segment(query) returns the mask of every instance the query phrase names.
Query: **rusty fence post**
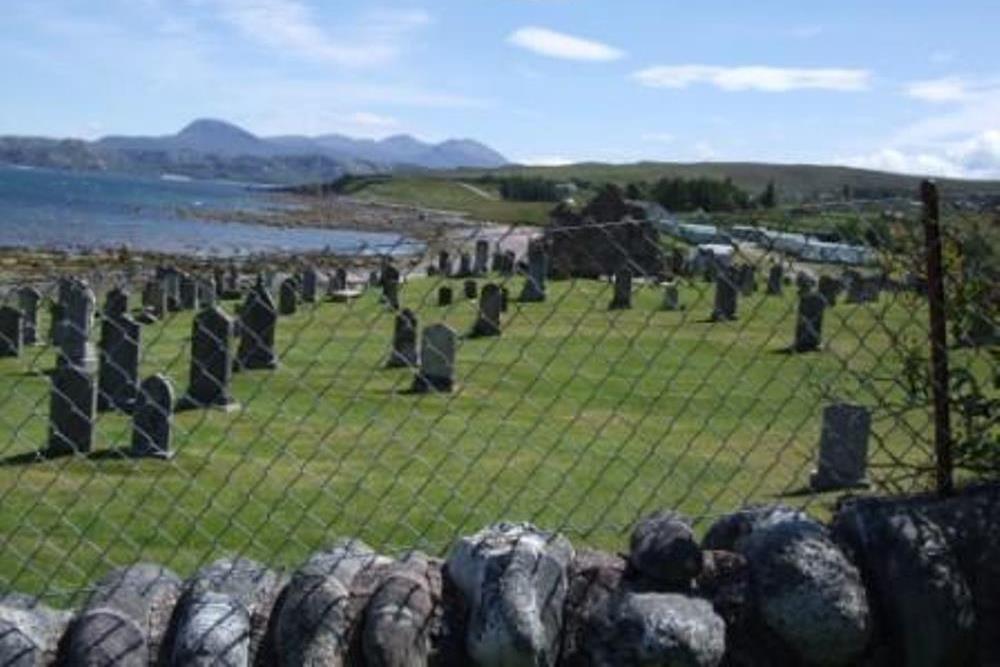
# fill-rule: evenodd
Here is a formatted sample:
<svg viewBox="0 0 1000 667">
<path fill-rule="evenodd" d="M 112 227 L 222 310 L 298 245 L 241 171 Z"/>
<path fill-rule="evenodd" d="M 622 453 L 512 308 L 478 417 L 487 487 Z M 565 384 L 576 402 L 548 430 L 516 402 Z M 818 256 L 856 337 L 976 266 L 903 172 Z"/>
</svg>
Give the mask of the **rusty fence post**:
<svg viewBox="0 0 1000 667">
<path fill-rule="evenodd" d="M 925 181 L 921 184 L 927 277 L 927 290 L 929 305 L 929 337 L 931 352 L 932 375 L 931 376 L 934 410 L 935 463 L 936 488 L 940 495 L 950 495 L 953 491 L 953 467 L 949 396 L 949 364 L 947 342 L 946 307 L 942 261 L 942 244 L 940 226 L 940 203 L 937 185 L 932 181 Z"/>
</svg>

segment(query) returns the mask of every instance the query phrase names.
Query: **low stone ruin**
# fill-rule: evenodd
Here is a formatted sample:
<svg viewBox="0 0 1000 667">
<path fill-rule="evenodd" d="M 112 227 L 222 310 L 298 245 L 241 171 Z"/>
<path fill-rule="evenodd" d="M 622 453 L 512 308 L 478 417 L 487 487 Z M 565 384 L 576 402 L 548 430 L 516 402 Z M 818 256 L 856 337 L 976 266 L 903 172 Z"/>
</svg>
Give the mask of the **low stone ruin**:
<svg viewBox="0 0 1000 667">
<path fill-rule="evenodd" d="M 753 507 L 717 518 L 699 543 L 687 518 L 672 512 L 655 513 L 636 524 L 626 554 L 577 549 L 567 538 L 524 523 L 499 523 L 457 540 L 443 560 L 412 551 L 397 559 L 378 554 L 358 541 L 340 540 L 313 555 L 289 574 L 241 557 L 225 557 L 202 568 L 185 582 L 165 567 L 146 563 L 112 570 L 92 586 L 84 603 L 73 612 L 56 611 L 23 594 L 0 595 L 0 663 L 20 665 L 352 665 L 367 666 L 469 665 L 598 666 L 996 665 L 1000 650 L 995 638 L 1000 630 L 1000 485 L 971 488 L 952 498 L 863 499 L 845 502 L 827 527 L 795 509 L 777 505 Z"/>
</svg>

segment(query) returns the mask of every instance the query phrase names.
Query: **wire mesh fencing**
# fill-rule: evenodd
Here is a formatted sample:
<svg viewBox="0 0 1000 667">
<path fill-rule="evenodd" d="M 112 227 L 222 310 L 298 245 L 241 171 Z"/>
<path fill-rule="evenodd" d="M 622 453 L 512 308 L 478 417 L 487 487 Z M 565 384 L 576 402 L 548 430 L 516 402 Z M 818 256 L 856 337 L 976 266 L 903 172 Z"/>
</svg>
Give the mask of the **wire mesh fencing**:
<svg viewBox="0 0 1000 667">
<path fill-rule="evenodd" d="M 499 520 L 527 520 L 593 546 L 616 548 L 640 516 L 662 507 L 681 510 L 699 525 L 748 503 L 783 502 L 824 514 L 843 493 L 899 493 L 933 488 L 937 466 L 930 358 L 925 209 L 919 202 L 850 202 L 738 214 L 713 222 L 681 219 L 611 193 L 579 212 L 560 207 L 546 229 L 469 225 L 429 242 L 405 240 L 294 260 L 179 260 L 163 265 L 140 261 L 73 276 L 39 272 L 10 281 L 0 316 L 0 523 L 0 587 L 68 603 L 109 568 L 149 560 L 186 574 L 222 555 L 245 555 L 278 567 L 291 567 L 337 537 L 358 537 L 384 553 L 443 552 L 457 537 Z M 959 479 L 994 472 L 997 464 L 997 219 L 987 205 L 945 200 L 941 218 L 955 458 Z"/>
</svg>

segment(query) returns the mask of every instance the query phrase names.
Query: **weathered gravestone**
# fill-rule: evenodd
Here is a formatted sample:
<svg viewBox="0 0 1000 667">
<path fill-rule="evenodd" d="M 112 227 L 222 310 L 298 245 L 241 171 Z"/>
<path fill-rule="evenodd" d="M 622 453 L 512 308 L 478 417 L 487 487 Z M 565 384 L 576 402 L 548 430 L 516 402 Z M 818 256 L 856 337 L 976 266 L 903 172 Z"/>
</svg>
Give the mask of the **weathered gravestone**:
<svg viewBox="0 0 1000 667">
<path fill-rule="evenodd" d="M 239 299 L 241 296 L 239 281 L 239 271 L 235 264 L 231 264 L 226 272 L 220 296 L 224 299 L 229 300 Z"/>
<path fill-rule="evenodd" d="M 771 266 L 768 274 L 767 287 L 766 293 L 769 295 L 781 295 L 782 293 L 784 276 L 784 270 L 782 264 L 775 264 Z"/>
<path fill-rule="evenodd" d="M 801 294 L 816 289 L 818 283 L 818 279 L 815 274 L 810 271 L 804 270 L 800 270 L 796 273 L 795 280 L 796 288 Z"/>
<path fill-rule="evenodd" d="M 147 457 L 165 459 L 172 458 L 172 429 L 174 402 L 174 387 L 167 377 L 161 374 L 156 374 L 144 380 L 140 387 L 133 415 L 133 427 L 130 454 L 135 457 Z"/>
<path fill-rule="evenodd" d="M 23 314 L 19 309 L 5 305 L 0 308 L 0 357 L 16 357 L 20 356 L 23 340 Z"/>
<path fill-rule="evenodd" d="M 441 250 L 438 255 L 438 270 L 442 276 L 447 277 L 451 275 L 451 259 L 448 251 Z"/>
<path fill-rule="evenodd" d="M 196 284 L 197 300 L 198 305 L 202 308 L 216 305 L 218 300 L 216 284 L 212 276 L 206 277 L 195 277 Z"/>
<path fill-rule="evenodd" d="M 168 309 L 167 298 L 163 283 L 160 279 L 154 278 L 144 284 L 142 296 L 143 314 L 147 317 L 148 321 L 153 321 L 149 318 L 161 319 L 166 315 Z"/>
<path fill-rule="evenodd" d="M 489 247 L 488 241 L 480 239 L 476 241 L 473 268 L 474 275 L 485 275 L 488 271 Z"/>
<path fill-rule="evenodd" d="M 116 287 L 108 291 L 105 297 L 105 304 L 103 314 L 104 318 L 116 318 L 128 314 L 128 303 L 129 293 L 124 289 L 120 287 Z"/>
<path fill-rule="evenodd" d="M 419 359 L 417 343 L 418 329 L 418 321 L 416 315 L 409 309 L 403 309 L 395 318 L 392 348 L 386 368 L 416 367 Z"/>
<path fill-rule="evenodd" d="M 315 303 L 317 300 L 319 277 L 319 273 L 315 267 L 310 266 L 306 268 L 302 275 L 302 299 L 304 303 Z"/>
<path fill-rule="evenodd" d="M 458 273 L 456 277 L 465 278 L 473 275 L 472 258 L 468 252 L 462 252 L 460 256 Z"/>
<path fill-rule="evenodd" d="M 328 296 L 347 289 L 347 273 L 345 269 L 341 267 L 338 267 L 331 276 L 328 285 Z"/>
<path fill-rule="evenodd" d="M 84 368 L 92 374 L 96 369 L 97 359 L 94 345 L 90 340 L 96 306 L 96 297 L 87 284 L 81 281 L 73 281 L 63 297 L 58 335 L 59 344 L 58 363 L 65 363 Z"/>
<path fill-rule="evenodd" d="M 666 311 L 675 311 L 680 310 L 679 296 L 679 292 L 677 284 L 673 282 L 669 282 L 663 285 L 663 299 L 662 308 Z"/>
<path fill-rule="evenodd" d="M 47 454 L 60 455 L 79 453 L 89 453 L 93 446 L 94 426 L 96 419 L 96 406 L 97 394 L 93 375 L 85 367 L 66 363 L 57 366 L 51 377 L 50 409 Z"/>
<path fill-rule="evenodd" d="M 225 276 L 226 273 L 222 266 L 213 266 L 213 280 L 216 291 L 216 299 L 220 299 L 224 298 L 225 284 L 226 277 Z"/>
<path fill-rule="evenodd" d="M 382 299 L 384 303 L 394 310 L 399 310 L 399 294 L 400 274 L 398 269 L 391 265 L 388 265 L 383 269 L 381 277 Z"/>
<path fill-rule="evenodd" d="M 74 288 L 75 279 L 66 277 L 60 277 L 57 282 L 56 295 L 54 299 L 50 304 L 50 326 L 48 339 L 53 345 L 57 346 L 61 345 L 60 337 L 64 328 L 65 310 L 65 303 L 68 298 L 69 291 Z"/>
<path fill-rule="evenodd" d="M 519 298 L 520 302 L 544 302 L 546 297 L 546 287 L 545 283 L 547 272 L 547 258 L 544 246 L 540 241 L 531 241 L 528 248 L 528 271 L 523 289 Z"/>
<path fill-rule="evenodd" d="M 822 295 L 816 292 L 800 293 L 795 332 L 795 338 L 792 351 L 799 352 L 815 351 L 819 349 L 821 344 L 823 319 L 826 301 Z"/>
<path fill-rule="evenodd" d="M 453 289 L 449 286 L 441 286 L 438 290 L 438 306 L 444 307 L 452 305 L 453 299 Z"/>
<path fill-rule="evenodd" d="M 199 306 L 198 298 L 199 294 L 196 281 L 194 277 L 187 273 L 183 273 L 180 277 L 179 290 L 180 288 L 180 308 L 183 310 L 198 310 Z"/>
<path fill-rule="evenodd" d="M 738 293 L 733 269 L 729 267 L 720 267 L 716 276 L 714 305 L 711 317 L 712 321 L 730 321 L 736 319 Z"/>
<path fill-rule="evenodd" d="M 464 281 L 463 286 L 463 292 L 466 299 L 471 300 L 477 298 L 478 294 L 478 286 L 475 280 L 469 280 Z"/>
<path fill-rule="evenodd" d="M 26 286 L 18 289 L 18 305 L 22 313 L 22 343 L 25 345 L 35 345 L 39 343 L 38 334 L 38 308 L 42 297 L 40 292 L 32 286 Z"/>
<path fill-rule="evenodd" d="M 133 408 L 138 388 L 138 373 L 140 350 L 141 325 L 126 312 L 113 317 L 106 314 L 101 323 L 101 333 L 99 343 L 98 398 L 98 410 L 103 411 L 115 409 L 129 411 Z"/>
<path fill-rule="evenodd" d="M 742 296 L 749 296 L 757 291 L 756 268 L 751 264 L 739 264 L 738 273 L 739 289 Z"/>
<path fill-rule="evenodd" d="M 231 394 L 231 382 L 233 366 L 233 359 L 230 347 L 230 339 L 233 333 L 234 322 L 220 307 L 214 306 L 202 310 L 195 316 L 192 327 L 191 358 L 188 393 L 177 404 L 177 409 L 219 408 L 228 409 L 236 407 L 236 403 Z"/>
<path fill-rule="evenodd" d="M 275 338 L 278 312 L 270 292 L 262 282 L 258 283 L 248 294 L 239 313 L 239 343 L 234 370 L 239 371 L 245 370 L 274 369 L 278 364 L 275 348 Z"/>
<path fill-rule="evenodd" d="M 846 404 L 834 404 L 824 408 L 818 467 L 810 477 L 810 487 L 815 491 L 822 491 L 867 486 L 868 482 L 866 472 L 867 465 L 868 443 L 871 427 L 871 413 L 865 406 Z"/>
<path fill-rule="evenodd" d="M 873 303 L 878 301 L 881 287 L 881 279 L 876 276 L 862 276 L 858 273 L 848 284 L 847 294 L 846 299 L 847 303 L 856 304 Z"/>
<path fill-rule="evenodd" d="M 818 282 L 818 292 L 824 299 L 828 307 L 832 307 L 837 304 L 837 300 L 843 288 L 842 282 L 833 276 L 825 275 L 821 275 Z"/>
<path fill-rule="evenodd" d="M 516 262 L 516 253 L 512 250 L 506 250 L 503 254 L 503 261 L 500 273 L 504 276 L 510 276 L 514 274 Z"/>
<path fill-rule="evenodd" d="M 296 283 L 293 278 L 287 278 L 280 283 L 279 292 L 279 311 L 281 315 L 292 315 L 296 313 L 298 304 L 298 291 Z"/>
<path fill-rule="evenodd" d="M 162 267 L 157 269 L 156 278 L 162 282 L 166 296 L 168 310 L 172 312 L 180 310 L 181 304 L 180 288 L 181 272 L 174 267 Z"/>
<path fill-rule="evenodd" d="M 632 273 L 630 269 L 626 267 L 622 267 L 617 270 L 614 275 L 614 283 L 612 300 L 609 305 L 609 310 L 615 310 L 630 309 L 632 305 Z"/>
<path fill-rule="evenodd" d="M 492 254 L 491 259 L 491 271 L 495 273 L 501 273 L 503 265 L 504 259 L 503 254 L 499 248 Z"/>
<path fill-rule="evenodd" d="M 471 337 L 490 337 L 499 336 L 501 332 L 500 326 L 503 298 L 501 288 L 493 283 L 486 284 L 481 293 L 477 319 L 470 333 Z"/>
<path fill-rule="evenodd" d="M 440 392 L 451 392 L 454 386 L 455 362 L 457 334 L 451 328 L 443 324 L 436 324 L 424 329 L 420 349 L 420 366 L 415 377 L 412 391 L 417 393 Z"/>
</svg>

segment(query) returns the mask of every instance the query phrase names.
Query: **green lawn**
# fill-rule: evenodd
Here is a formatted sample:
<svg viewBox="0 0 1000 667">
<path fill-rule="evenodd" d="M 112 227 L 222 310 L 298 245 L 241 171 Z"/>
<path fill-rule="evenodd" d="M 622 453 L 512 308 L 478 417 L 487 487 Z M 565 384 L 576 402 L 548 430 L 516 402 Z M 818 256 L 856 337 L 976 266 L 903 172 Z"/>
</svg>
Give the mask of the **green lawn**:
<svg viewBox="0 0 1000 667">
<path fill-rule="evenodd" d="M 552 283 L 547 304 L 511 304 L 501 338 L 462 341 L 458 357 L 459 389 L 452 395 L 406 396 L 412 373 L 382 369 L 394 319 L 370 292 L 352 306 L 324 302 L 279 321 L 280 370 L 237 374 L 233 391 L 244 406 L 240 412 L 187 412 L 176 416 L 176 458 L 170 462 L 127 459 L 108 453 L 128 443 L 130 423 L 123 415 L 105 414 L 98 419 L 98 455 L 0 466 L 0 587 L 53 594 L 77 589 L 111 567 L 140 559 L 161 562 L 184 574 L 220 554 L 240 552 L 275 565 L 293 565 L 337 536 L 356 536 L 389 552 L 414 546 L 440 554 L 454 538 L 498 519 L 526 520 L 567 532 L 576 543 L 621 549 L 636 516 L 656 508 L 678 508 L 707 524 L 714 515 L 805 486 L 815 457 L 822 407 L 832 399 L 849 400 L 875 406 L 902 401 L 895 355 L 901 340 L 922 341 L 923 312 L 891 294 L 874 306 L 839 306 L 827 314 L 828 351 L 794 357 L 778 351 L 792 341 L 795 299 L 790 289 L 780 298 L 757 295 L 741 300 L 739 322 L 713 325 L 704 321 L 711 308 L 711 287 L 700 283 L 681 288 L 686 312 L 661 312 L 659 289 L 638 287 L 632 311 L 608 312 L 609 285 L 585 281 Z M 47 429 L 49 348 L 33 348 L 20 358 L 0 360 L 0 455 L 8 458 L 43 446 Z M 931 428 L 923 409 L 895 414 L 879 406 L 874 425 L 872 464 L 886 464 L 893 456 L 923 462 Z M 187 381 L 190 314 L 144 328 L 143 374 L 167 372 L 182 393 Z M 403 303 L 417 311 L 422 326 L 444 320 L 463 333 L 473 322 L 475 305 L 464 301 L 446 309 L 435 306 L 436 280 L 421 278 L 402 288 Z M 796 496 L 788 500 L 824 512 L 831 499 Z"/>
</svg>

